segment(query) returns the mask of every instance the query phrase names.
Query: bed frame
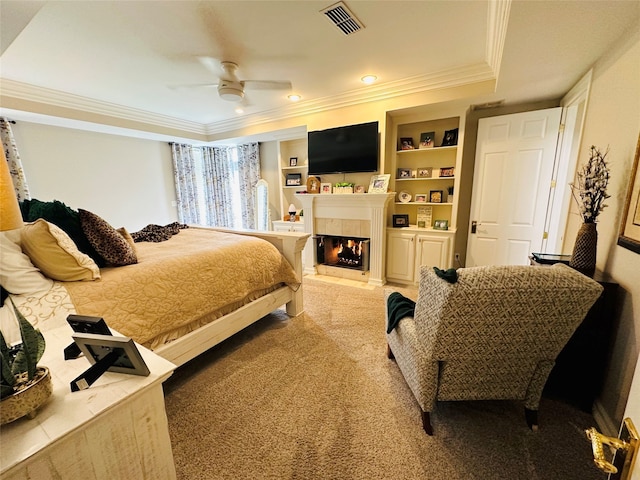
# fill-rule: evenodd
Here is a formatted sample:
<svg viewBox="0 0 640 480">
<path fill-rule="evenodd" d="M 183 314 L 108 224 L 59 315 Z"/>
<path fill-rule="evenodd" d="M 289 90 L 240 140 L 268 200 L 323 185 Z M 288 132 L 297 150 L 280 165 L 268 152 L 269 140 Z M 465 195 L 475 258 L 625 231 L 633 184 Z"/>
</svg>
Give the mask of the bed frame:
<svg viewBox="0 0 640 480">
<path fill-rule="evenodd" d="M 287 286 L 282 287 L 248 304 L 169 343 L 154 349 L 155 353 L 179 366 L 192 359 L 280 307 L 286 304 L 286 311 L 289 316 L 295 317 L 303 313 L 303 290 L 302 286 L 295 292 Z M 252 230 L 238 230 L 210 227 L 211 230 L 253 236 L 269 241 L 279 250 L 292 266 L 298 277 L 302 281 L 302 251 L 306 244 L 310 234 L 294 232 L 272 232 Z"/>
</svg>

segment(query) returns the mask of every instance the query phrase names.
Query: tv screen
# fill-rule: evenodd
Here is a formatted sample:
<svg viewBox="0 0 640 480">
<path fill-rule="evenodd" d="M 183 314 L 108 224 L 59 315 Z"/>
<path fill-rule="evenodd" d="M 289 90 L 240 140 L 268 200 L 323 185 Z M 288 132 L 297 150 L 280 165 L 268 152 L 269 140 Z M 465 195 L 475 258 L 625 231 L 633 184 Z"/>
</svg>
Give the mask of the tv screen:
<svg viewBox="0 0 640 480">
<path fill-rule="evenodd" d="M 323 130 L 308 132 L 308 173 L 312 175 L 361 172 L 374 172 L 378 170 L 378 121 L 366 123 L 340 127 Z"/>
</svg>

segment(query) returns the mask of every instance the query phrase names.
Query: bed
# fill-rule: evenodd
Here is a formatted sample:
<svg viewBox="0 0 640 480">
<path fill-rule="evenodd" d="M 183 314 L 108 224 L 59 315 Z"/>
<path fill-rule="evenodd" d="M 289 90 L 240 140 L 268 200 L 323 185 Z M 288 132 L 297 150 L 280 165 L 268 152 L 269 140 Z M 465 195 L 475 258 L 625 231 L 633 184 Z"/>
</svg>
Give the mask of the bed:
<svg viewBox="0 0 640 480">
<path fill-rule="evenodd" d="M 178 366 L 183 364 L 271 312 L 285 305 L 287 314 L 294 317 L 303 312 L 302 271 L 301 254 L 309 234 L 293 232 L 270 232 L 216 228 L 188 227 L 165 241 L 135 243 L 137 262 L 129 265 L 101 267 L 98 278 L 71 281 L 47 280 L 50 287 L 38 293 L 11 295 L 16 305 L 26 317 L 43 331 L 61 325 L 70 313 L 103 317 L 111 329 L 131 338 Z M 30 251 L 23 232 L 21 250 L 36 265 L 37 254 Z M 3 244 L 3 267 L 6 262 L 9 249 Z"/>
</svg>

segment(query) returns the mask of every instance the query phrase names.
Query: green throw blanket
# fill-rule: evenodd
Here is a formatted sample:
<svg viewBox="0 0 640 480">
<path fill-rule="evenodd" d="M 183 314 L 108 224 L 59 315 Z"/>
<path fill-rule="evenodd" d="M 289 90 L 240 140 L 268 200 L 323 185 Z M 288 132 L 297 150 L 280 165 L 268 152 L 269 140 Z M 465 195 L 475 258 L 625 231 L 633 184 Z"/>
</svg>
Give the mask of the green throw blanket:
<svg viewBox="0 0 640 480">
<path fill-rule="evenodd" d="M 394 292 L 389 295 L 387 302 L 387 309 L 388 313 L 387 324 L 387 333 L 390 333 L 397 325 L 402 318 L 414 316 L 415 306 L 415 302 L 397 292 Z"/>
<path fill-rule="evenodd" d="M 438 277 L 439 277 L 445 280 L 450 283 L 456 283 L 458 278 L 458 275 L 456 269 L 451 268 L 446 270 L 447 271 L 437 268 L 438 267 L 433 267 L 434 271 Z"/>
</svg>

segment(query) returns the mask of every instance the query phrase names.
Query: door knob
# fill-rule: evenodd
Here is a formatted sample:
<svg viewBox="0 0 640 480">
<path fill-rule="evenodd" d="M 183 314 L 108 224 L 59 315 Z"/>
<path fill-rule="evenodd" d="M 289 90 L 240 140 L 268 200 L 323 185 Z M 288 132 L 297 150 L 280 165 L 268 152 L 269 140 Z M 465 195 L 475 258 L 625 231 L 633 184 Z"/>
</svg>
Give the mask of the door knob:
<svg viewBox="0 0 640 480">
<path fill-rule="evenodd" d="M 604 435 L 597 431 L 595 427 L 585 430 L 587 437 L 591 440 L 594 462 L 598 468 L 607 473 L 616 474 L 620 471 L 620 476 L 612 477 L 621 480 L 626 480 L 631 478 L 631 474 L 639 446 L 639 437 L 634 425 L 630 418 L 625 418 L 621 431 L 620 438 L 610 437 Z M 609 462 L 605 457 L 603 445 L 608 445 L 615 453 L 614 462 Z"/>
</svg>

